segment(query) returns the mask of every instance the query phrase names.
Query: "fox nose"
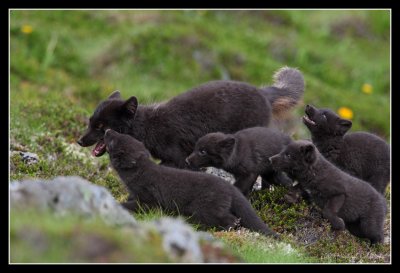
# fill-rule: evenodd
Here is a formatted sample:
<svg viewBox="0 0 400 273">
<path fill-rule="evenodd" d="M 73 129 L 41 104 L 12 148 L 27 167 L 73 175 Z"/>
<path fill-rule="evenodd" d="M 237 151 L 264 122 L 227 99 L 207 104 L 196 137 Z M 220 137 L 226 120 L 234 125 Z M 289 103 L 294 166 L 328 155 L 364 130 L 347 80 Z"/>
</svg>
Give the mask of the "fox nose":
<svg viewBox="0 0 400 273">
<path fill-rule="evenodd" d="M 80 146 L 83 146 L 83 143 L 81 139 L 78 139 L 77 142 Z"/>
<path fill-rule="evenodd" d="M 309 104 L 307 104 L 305 109 L 307 110 L 305 111 L 314 111 L 315 109 L 315 107 L 313 105 Z"/>
</svg>

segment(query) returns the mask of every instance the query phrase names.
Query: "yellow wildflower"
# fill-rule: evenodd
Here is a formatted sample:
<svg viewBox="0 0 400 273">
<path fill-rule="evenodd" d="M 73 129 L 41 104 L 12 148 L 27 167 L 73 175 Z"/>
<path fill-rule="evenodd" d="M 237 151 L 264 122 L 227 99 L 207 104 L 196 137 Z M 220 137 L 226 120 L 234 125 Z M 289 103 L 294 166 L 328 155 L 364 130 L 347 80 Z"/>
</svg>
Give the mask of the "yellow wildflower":
<svg viewBox="0 0 400 273">
<path fill-rule="evenodd" d="M 23 25 L 21 28 L 21 32 L 25 34 L 29 34 L 32 33 L 33 29 L 32 26 L 28 25 Z"/>
<path fill-rule="evenodd" d="M 373 90 L 373 88 L 371 84 L 366 83 L 364 84 L 363 84 L 362 88 L 362 92 L 366 94 L 371 94 Z"/>
<path fill-rule="evenodd" d="M 347 119 L 352 119 L 353 117 L 353 112 L 350 108 L 346 107 L 341 107 L 338 109 L 338 113 L 342 118 Z"/>
</svg>

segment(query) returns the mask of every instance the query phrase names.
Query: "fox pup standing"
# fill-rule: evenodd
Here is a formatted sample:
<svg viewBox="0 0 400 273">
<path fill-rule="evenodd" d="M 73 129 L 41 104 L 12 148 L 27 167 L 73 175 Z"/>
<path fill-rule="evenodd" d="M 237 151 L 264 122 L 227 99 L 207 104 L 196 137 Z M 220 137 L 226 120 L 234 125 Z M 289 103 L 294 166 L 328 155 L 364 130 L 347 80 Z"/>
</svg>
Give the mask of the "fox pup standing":
<svg viewBox="0 0 400 273">
<path fill-rule="evenodd" d="M 221 179 L 212 175 L 157 165 L 149 159 L 150 155 L 142 143 L 128 135 L 120 134 L 108 128 L 104 137 L 106 148 L 110 156 L 111 163 L 128 189 L 132 199 L 123 204 L 127 209 L 136 210 L 138 204 L 150 207 L 158 207 L 190 217 L 193 222 L 198 223 L 206 227 L 214 227 L 226 229 L 233 227 L 240 221 L 241 226 L 266 235 L 278 236 L 275 232 L 269 229 L 260 219 L 244 196 L 233 186 Z"/>
<path fill-rule="evenodd" d="M 324 157 L 344 171 L 361 179 L 369 183 L 379 192 L 383 195 L 390 180 L 390 149 L 388 144 L 380 138 L 372 134 L 365 132 L 346 133 L 352 127 L 352 121 L 340 118 L 337 114 L 328 109 L 319 109 L 307 104 L 305 111 L 306 115 L 303 118 L 303 123 L 307 126 L 311 133 L 313 142 Z"/>
<path fill-rule="evenodd" d="M 342 230 L 346 227 L 353 235 L 363 238 L 368 238 L 372 244 L 382 242 L 384 237 L 383 232 L 383 228 L 386 211 L 386 199 L 369 184 L 340 170 L 322 156 L 311 142 L 307 141 L 295 141 L 290 144 L 280 153 L 270 158 L 272 164 L 275 169 L 286 172 L 292 179 L 296 179 L 303 188 L 309 191 L 312 198 L 315 202 L 322 210 L 323 216 L 329 220 L 333 229 Z"/>
<path fill-rule="evenodd" d="M 206 135 L 199 139 L 196 144 L 193 152 L 186 160 L 190 166 L 199 167 L 203 167 L 212 166 L 226 170 L 234 175 L 236 181 L 234 185 L 246 196 L 249 194 L 258 176 L 261 175 L 263 188 L 267 187 L 269 183 L 289 186 L 293 182 L 281 173 L 273 170 L 268 158 L 280 152 L 284 146 L 291 142 L 291 138 L 275 129 L 262 127 L 254 127 L 242 130 L 234 134 L 212 133 Z"/>
</svg>

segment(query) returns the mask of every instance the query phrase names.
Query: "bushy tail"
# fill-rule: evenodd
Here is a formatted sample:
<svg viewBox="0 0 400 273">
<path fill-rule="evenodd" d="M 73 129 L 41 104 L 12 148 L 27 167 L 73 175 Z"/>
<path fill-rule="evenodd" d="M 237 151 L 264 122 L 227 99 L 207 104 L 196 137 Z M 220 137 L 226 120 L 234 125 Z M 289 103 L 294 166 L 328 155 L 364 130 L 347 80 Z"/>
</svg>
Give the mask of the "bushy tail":
<svg viewBox="0 0 400 273">
<path fill-rule="evenodd" d="M 267 97 L 270 102 L 272 106 L 272 112 L 275 118 L 278 118 L 282 116 L 289 110 L 299 103 L 302 97 L 304 92 L 305 86 L 304 78 L 302 74 L 298 69 L 286 67 L 282 67 L 273 75 L 274 82 L 272 86 L 262 88 L 263 94 Z"/>
<path fill-rule="evenodd" d="M 279 235 L 272 230 L 259 218 L 254 210 L 246 198 L 237 190 L 233 198 L 232 202 L 231 211 L 236 217 L 240 218 L 240 225 L 253 231 L 259 232 L 267 236 L 273 236 L 277 238 Z"/>
</svg>

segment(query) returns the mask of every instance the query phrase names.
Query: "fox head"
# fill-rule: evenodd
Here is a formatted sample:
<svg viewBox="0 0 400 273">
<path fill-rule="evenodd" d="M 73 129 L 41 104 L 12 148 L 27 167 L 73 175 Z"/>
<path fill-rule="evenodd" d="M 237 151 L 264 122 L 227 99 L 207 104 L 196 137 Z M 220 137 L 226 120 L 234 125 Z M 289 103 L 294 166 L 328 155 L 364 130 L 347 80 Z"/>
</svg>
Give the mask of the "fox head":
<svg viewBox="0 0 400 273">
<path fill-rule="evenodd" d="M 111 163 L 116 170 L 133 169 L 140 165 L 144 160 L 150 158 L 150 154 L 143 144 L 143 143 L 137 140 L 131 136 L 125 134 L 121 134 L 111 129 L 107 129 L 104 136 L 104 141 L 106 149 L 110 157 Z"/>
<path fill-rule="evenodd" d="M 186 158 L 186 163 L 191 167 L 195 168 L 212 166 L 214 167 L 221 168 L 228 159 L 233 151 L 236 141 L 233 135 L 226 134 L 220 133 L 209 133 L 199 139 L 195 145 L 194 151 Z"/>
<path fill-rule="evenodd" d="M 311 105 L 307 105 L 305 109 L 305 116 L 303 116 L 303 122 L 308 128 L 313 136 L 320 137 L 339 136 L 343 136 L 351 127 L 353 123 L 349 120 L 343 119 L 339 117 L 336 113 L 329 109 L 319 109 Z"/>
<path fill-rule="evenodd" d="M 114 91 L 108 98 L 100 103 L 96 108 L 93 114 L 90 118 L 88 127 L 86 131 L 83 135 L 77 142 L 81 147 L 87 147 L 96 144 L 91 154 L 97 157 L 101 156 L 105 153 L 106 149 L 104 141 L 104 134 L 107 129 L 111 129 L 125 134 L 132 125 L 132 121 L 135 117 L 138 105 L 137 98 L 133 96 L 126 100 L 122 99 L 119 91 Z"/>
<path fill-rule="evenodd" d="M 273 168 L 277 171 L 283 171 L 292 176 L 293 174 L 300 173 L 312 166 L 316 163 L 318 156 L 318 152 L 314 144 L 308 141 L 302 140 L 294 141 L 287 145 L 280 153 L 269 158 L 271 164 Z"/>
</svg>

